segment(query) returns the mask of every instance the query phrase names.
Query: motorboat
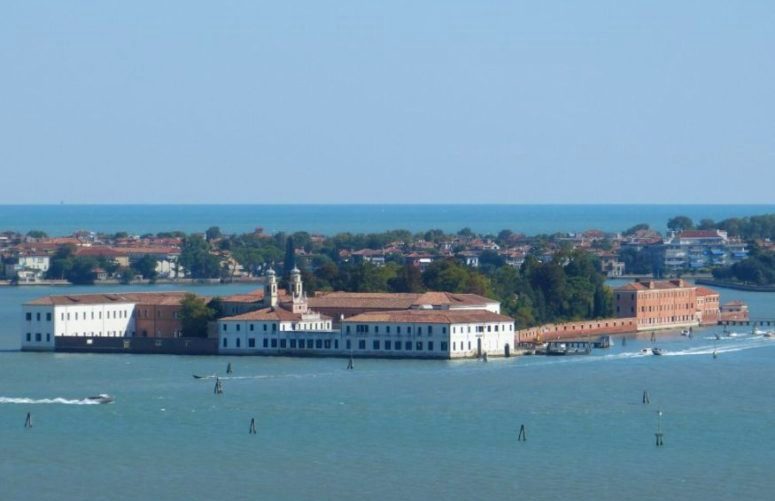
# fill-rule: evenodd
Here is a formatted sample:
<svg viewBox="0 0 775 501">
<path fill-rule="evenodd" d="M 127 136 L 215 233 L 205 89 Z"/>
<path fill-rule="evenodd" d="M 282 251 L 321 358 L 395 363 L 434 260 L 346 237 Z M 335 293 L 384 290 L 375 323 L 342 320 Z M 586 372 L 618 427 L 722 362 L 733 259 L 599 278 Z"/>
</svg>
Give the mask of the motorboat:
<svg viewBox="0 0 775 501">
<path fill-rule="evenodd" d="M 686 329 L 685 329 L 681 331 L 681 335 L 684 336 L 688 336 L 690 335 L 690 331 Z"/>
<path fill-rule="evenodd" d="M 87 397 L 85 400 L 96 403 L 101 404 L 106 404 L 114 402 L 115 398 L 107 394 L 98 394 L 100 395 Z"/>
<path fill-rule="evenodd" d="M 209 375 L 198 375 L 194 374 L 193 377 L 195 379 L 211 379 L 216 377 L 215 374 Z"/>
<path fill-rule="evenodd" d="M 642 348 L 639 353 L 642 355 L 652 355 L 653 353 L 651 348 Z"/>
<path fill-rule="evenodd" d="M 664 354 L 664 352 L 661 348 L 655 347 L 651 350 L 653 354 L 653 355 L 660 356 Z"/>
</svg>

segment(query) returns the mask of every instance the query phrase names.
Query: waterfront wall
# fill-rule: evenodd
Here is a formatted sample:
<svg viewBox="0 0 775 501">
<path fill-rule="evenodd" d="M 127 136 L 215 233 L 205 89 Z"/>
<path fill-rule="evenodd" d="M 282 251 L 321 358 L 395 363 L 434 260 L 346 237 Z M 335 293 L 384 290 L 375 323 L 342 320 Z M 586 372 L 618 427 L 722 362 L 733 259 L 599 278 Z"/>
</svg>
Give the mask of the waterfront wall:
<svg viewBox="0 0 775 501">
<path fill-rule="evenodd" d="M 60 352 L 105 353 L 156 354 L 199 355 L 217 355 L 217 339 L 207 338 L 147 338 L 137 337 L 131 338 L 56 336 L 55 341 L 55 351 Z"/>
<path fill-rule="evenodd" d="M 638 332 L 637 318 L 611 318 L 607 319 L 592 320 L 554 324 L 549 324 L 516 331 L 515 336 L 515 343 L 523 342 L 542 341 L 561 339 L 573 339 L 596 335 L 624 334 Z"/>
</svg>

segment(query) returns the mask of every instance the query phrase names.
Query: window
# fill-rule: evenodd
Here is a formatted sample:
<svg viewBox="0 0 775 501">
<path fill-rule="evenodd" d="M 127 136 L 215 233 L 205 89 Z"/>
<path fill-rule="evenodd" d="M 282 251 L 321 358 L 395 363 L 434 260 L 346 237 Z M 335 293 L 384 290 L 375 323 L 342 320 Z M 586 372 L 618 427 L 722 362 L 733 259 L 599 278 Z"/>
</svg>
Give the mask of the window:
<svg viewBox="0 0 775 501">
<path fill-rule="evenodd" d="M 291 339 L 290 342 L 290 348 L 295 349 L 297 347 L 297 343 L 296 339 Z"/>
<path fill-rule="evenodd" d="M 31 333 L 27 332 L 29 333 L 26 333 L 26 341 L 29 342 L 31 341 Z"/>
<path fill-rule="evenodd" d="M 390 340 L 386 340 L 385 343 L 385 350 L 391 350 L 392 348 L 392 342 Z"/>
<path fill-rule="evenodd" d="M 404 346 L 406 351 L 411 351 L 412 349 L 412 345 L 411 341 L 406 341 Z"/>
<path fill-rule="evenodd" d="M 442 334 L 446 334 L 447 332 L 447 328 L 448 327 L 444 326 L 442 328 Z"/>
<path fill-rule="evenodd" d="M 308 349 L 313 349 L 313 342 L 315 342 L 311 339 L 309 339 L 306 341 L 306 345 Z"/>
<path fill-rule="evenodd" d="M 346 349 L 349 350 L 351 349 L 351 342 L 348 338 L 348 340 L 346 340 Z"/>
<path fill-rule="evenodd" d="M 286 348 L 286 343 L 287 343 L 286 339 L 281 339 L 280 342 L 280 348 Z"/>
<path fill-rule="evenodd" d="M 32 319 L 32 314 L 31 312 L 27 312 L 26 315 L 26 319 L 27 321 L 31 321 Z"/>
<path fill-rule="evenodd" d="M 380 348 L 380 344 L 379 340 L 374 340 L 373 343 L 373 350 L 379 350 Z"/>
<path fill-rule="evenodd" d="M 266 331 L 267 331 L 267 324 L 264 323 L 263 326 L 263 330 Z"/>
<path fill-rule="evenodd" d="M 316 339 L 315 341 L 315 345 L 316 349 L 321 349 L 323 345 L 322 344 L 322 339 Z"/>
<path fill-rule="evenodd" d="M 448 344 L 449 343 L 441 341 L 440 346 L 441 351 L 448 351 Z"/>
<path fill-rule="evenodd" d="M 241 324 L 236 324 L 236 330 L 239 331 L 240 331 L 241 326 L 239 325 Z"/>
<path fill-rule="evenodd" d="M 240 342 L 241 342 L 240 338 L 237 338 L 236 341 L 236 347 L 239 348 L 240 348 Z"/>
<path fill-rule="evenodd" d="M 412 333 L 412 328 L 413 327 L 409 326 L 407 328 L 407 333 Z"/>
<path fill-rule="evenodd" d="M 471 350 L 471 341 L 468 341 L 468 349 Z"/>
<path fill-rule="evenodd" d="M 417 341 L 416 344 L 416 349 L 417 351 L 421 351 L 423 348 L 423 342 L 421 341 Z"/>
<path fill-rule="evenodd" d="M 222 344 L 224 348 L 227 348 L 228 346 L 228 339 L 224 337 L 223 340 Z"/>
<path fill-rule="evenodd" d="M 347 325 L 346 328 L 346 333 L 350 335 L 351 329 L 350 325 Z"/>
<path fill-rule="evenodd" d="M 386 331 L 389 335 L 390 331 L 390 325 L 386 326 Z"/>
<path fill-rule="evenodd" d="M 326 339 L 324 342 L 324 348 L 326 349 L 330 349 L 331 347 L 331 341 L 330 339 Z"/>
<path fill-rule="evenodd" d="M 398 334 L 402 333 L 401 332 L 401 326 L 397 326 L 396 329 Z"/>
<path fill-rule="evenodd" d="M 272 332 L 276 332 L 277 330 L 277 324 L 274 324 L 273 322 L 272 327 Z"/>
<path fill-rule="evenodd" d="M 47 333 L 46 336 L 46 342 L 50 342 L 51 338 L 51 337 L 50 333 Z"/>
<path fill-rule="evenodd" d="M 379 327 L 378 325 L 374 327 L 374 331 L 375 333 L 379 333 Z"/>
<path fill-rule="evenodd" d="M 433 351 L 434 347 L 434 343 L 433 341 L 429 341 L 428 344 L 428 348 L 427 346 L 428 351 Z"/>
<path fill-rule="evenodd" d="M 37 312 L 36 315 L 36 320 L 39 321 L 41 320 L 41 316 L 40 312 Z"/>
<path fill-rule="evenodd" d="M 250 324 L 249 329 L 251 332 L 254 331 L 254 326 L 255 328 L 254 324 Z"/>
<path fill-rule="evenodd" d="M 273 348 L 277 348 L 277 340 L 278 339 L 274 338 L 272 339 L 271 340 L 271 347 Z"/>
<path fill-rule="evenodd" d="M 268 339 L 266 338 L 263 339 L 263 345 L 262 343 L 263 348 L 268 348 Z"/>
<path fill-rule="evenodd" d="M 334 349 L 338 349 L 339 347 L 338 340 L 334 340 Z"/>
<path fill-rule="evenodd" d="M 428 334 L 432 334 L 433 330 L 432 326 L 428 325 L 430 326 L 427 326 L 427 332 Z"/>
<path fill-rule="evenodd" d="M 399 351 L 401 350 L 401 341 L 395 341 L 394 346 L 394 350 Z"/>
<path fill-rule="evenodd" d="M 228 329 L 227 330 L 227 325 L 225 322 L 223 325 L 223 329 L 222 329 L 225 333 Z"/>
<path fill-rule="evenodd" d="M 248 341 L 248 347 L 251 348 L 255 348 L 255 338 L 249 338 Z"/>
<path fill-rule="evenodd" d="M 365 350 L 365 340 L 359 340 L 358 349 L 361 350 Z"/>
</svg>

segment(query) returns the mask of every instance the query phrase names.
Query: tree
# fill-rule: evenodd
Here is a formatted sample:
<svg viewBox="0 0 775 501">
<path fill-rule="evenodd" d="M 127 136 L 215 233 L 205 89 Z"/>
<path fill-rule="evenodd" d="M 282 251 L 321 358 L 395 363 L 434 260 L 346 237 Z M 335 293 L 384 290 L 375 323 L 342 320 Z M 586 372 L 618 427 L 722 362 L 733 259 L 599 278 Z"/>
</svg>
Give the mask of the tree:
<svg viewBox="0 0 775 501">
<path fill-rule="evenodd" d="M 693 220 L 686 216 L 676 216 L 668 220 L 667 225 L 668 229 L 678 232 L 682 231 L 691 230 L 694 228 Z"/>
<path fill-rule="evenodd" d="M 475 235 L 473 231 L 469 227 L 465 227 L 460 230 L 457 233 L 460 237 L 468 239 L 473 238 Z"/>
<path fill-rule="evenodd" d="M 97 265 L 96 259 L 89 257 L 84 257 L 78 256 L 73 259 L 71 268 L 66 275 L 67 280 L 73 284 L 82 285 L 89 285 L 93 284 L 96 278 L 96 272 L 94 271 Z"/>
<path fill-rule="evenodd" d="M 32 230 L 28 232 L 27 232 L 26 236 L 31 238 L 38 239 L 46 238 L 48 237 L 47 233 L 44 232 L 39 230 Z"/>
<path fill-rule="evenodd" d="M 649 230 L 650 228 L 649 224 L 643 223 L 639 223 L 629 228 L 623 232 L 624 237 L 625 236 L 629 236 L 633 235 L 639 231 L 644 230 Z"/>
<path fill-rule="evenodd" d="M 700 222 L 697 227 L 700 230 L 713 230 L 717 228 L 717 226 L 714 220 L 707 218 L 703 218 Z"/>
<path fill-rule="evenodd" d="M 423 292 L 423 286 L 422 275 L 419 268 L 410 264 L 407 264 L 398 269 L 396 276 L 389 280 L 388 283 L 391 292 L 402 293 Z"/>
<path fill-rule="evenodd" d="M 296 266 L 295 251 L 295 247 L 294 240 L 292 236 L 291 236 L 286 239 L 286 245 L 283 270 L 287 279 L 292 269 Z"/>
<path fill-rule="evenodd" d="M 222 234 L 220 228 L 217 226 L 211 226 L 206 230 L 205 235 L 207 241 L 211 241 L 216 239 L 221 238 Z"/>
<path fill-rule="evenodd" d="M 153 256 L 146 254 L 132 264 L 132 269 L 136 272 L 152 282 L 157 278 L 158 274 L 156 269 L 157 265 L 157 260 Z"/>
<path fill-rule="evenodd" d="M 193 278 L 215 278 L 219 277 L 221 272 L 219 259 L 210 253 L 210 249 L 208 244 L 200 235 L 192 235 L 184 239 L 179 260 L 184 269 L 186 269 Z"/>
<path fill-rule="evenodd" d="M 180 314 L 182 337 L 188 337 L 207 338 L 207 323 L 215 319 L 215 311 L 206 304 L 204 299 L 200 298 L 194 294 L 187 293 L 181 301 L 181 307 Z"/>
</svg>

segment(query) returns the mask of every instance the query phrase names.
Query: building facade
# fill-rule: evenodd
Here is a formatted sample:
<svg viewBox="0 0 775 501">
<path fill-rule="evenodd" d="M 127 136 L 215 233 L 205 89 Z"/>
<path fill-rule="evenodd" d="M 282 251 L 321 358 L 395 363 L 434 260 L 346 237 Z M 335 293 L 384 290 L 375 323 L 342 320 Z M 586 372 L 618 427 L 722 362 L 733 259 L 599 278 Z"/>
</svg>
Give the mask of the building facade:
<svg viewBox="0 0 775 501">
<path fill-rule="evenodd" d="M 682 280 L 674 280 L 664 281 L 648 280 L 634 282 L 614 289 L 617 318 L 636 318 L 637 330 L 646 330 L 676 328 L 715 324 L 719 318 L 719 294 L 710 289 L 697 287 Z"/>
</svg>

